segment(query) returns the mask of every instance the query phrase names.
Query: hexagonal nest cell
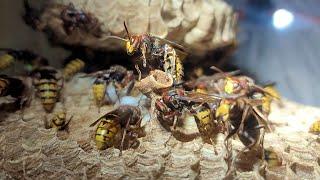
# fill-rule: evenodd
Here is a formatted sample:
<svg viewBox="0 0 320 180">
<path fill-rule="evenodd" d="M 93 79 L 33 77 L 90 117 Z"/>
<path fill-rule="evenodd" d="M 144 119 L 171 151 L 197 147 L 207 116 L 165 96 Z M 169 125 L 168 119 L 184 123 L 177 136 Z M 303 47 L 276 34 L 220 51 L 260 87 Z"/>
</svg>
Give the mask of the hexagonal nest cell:
<svg viewBox="0 0 320 180">
<path fill-rule="evenodd" d="M 67 0 L 33 1 L 25 0 L 21 17 L 29 27 L 28 31 L 41 33 L 42 40 L 50 43 L 49 49 L 42 49 L 42 53 L 16 48 L 1 48 L 0 65 L 0 114 L 0 179 L 80 179 L 207 179 L 317 179 L 319 172 L 320 145 L 318 136 L 320 109 L 298 104 L 280 97 L 272 84 L 258 85 L 253 78 L 241 73 L 233 68 L 220 70 L 221 66 L 237 46 L 236 32 L 238 15 L 229 4 L 221 0 L 172 0 L 164 1 L 156 0 L 142 1 L 127 0 L 71 1 Z M 63 53 L 47 58 L 43 52 L 56 50 Z M 65 58 L 60 58 L 61 54 L 66 54 Z"/>
</svg>

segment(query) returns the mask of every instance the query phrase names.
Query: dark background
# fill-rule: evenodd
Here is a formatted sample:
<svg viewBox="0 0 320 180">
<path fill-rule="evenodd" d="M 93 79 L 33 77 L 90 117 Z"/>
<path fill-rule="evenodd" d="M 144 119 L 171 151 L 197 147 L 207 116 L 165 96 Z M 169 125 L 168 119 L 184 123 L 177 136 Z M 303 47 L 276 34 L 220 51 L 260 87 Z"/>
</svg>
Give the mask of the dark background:
<svg viewBox="0 0 320 180">
<path fill-rule="evenodd" d="M 320 1 L 314 0 L 226 0 L 238 11 L 240 19 L 238 32 L 239 46 L 236 52 L 232 57 L 230 63 L 238 65 L 244 71 L 248 72 L 253 75 L 261 82 L 267 82 L 274 81 L 283 96 L 301 103 L 320 106 L 320 87 L 319 83 L 320 75 L 320 62 L 319 58 L 320 52 L 319 38 L 320 29 L 319 24 L 320 20 Z M 1 14 L 0 19 L 1 26 L 0 31 L 0 47 L 9 47 L 21 49 L 27 48 L 35 51 L 51 60 L 52 65 L 57 66 L 61 63 L 61 59 L 69 54 L 62 49 L 50 47 L 44 34 L 34 31 L 23 23 L 20 15 L 23 13 L 22 0 L 0 0 L 0 10 Z M 278 8 L 284 8 L 294 13 L 295 19 L 292 25 L 286 29 L 282 30 L 275 29 L 272 25 L 272 13 Z"/>
</svg>

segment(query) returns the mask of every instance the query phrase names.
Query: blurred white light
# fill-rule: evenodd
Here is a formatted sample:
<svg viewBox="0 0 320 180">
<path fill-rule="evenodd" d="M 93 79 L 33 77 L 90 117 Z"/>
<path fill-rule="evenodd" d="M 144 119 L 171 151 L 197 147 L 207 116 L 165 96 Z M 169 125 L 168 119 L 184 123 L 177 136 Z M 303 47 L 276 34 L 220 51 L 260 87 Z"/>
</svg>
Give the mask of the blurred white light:
<svg viewBox="0 0 320 180">
<path fill-rule="evenodd" d="M 284 9 L 279 9 L 275 11 L 273 15 L 273 26 L 278 29 L 282 29 L 287 27 L 292 23 L 294 19 L 294 15 L 290 12 Z"/>
</svg>

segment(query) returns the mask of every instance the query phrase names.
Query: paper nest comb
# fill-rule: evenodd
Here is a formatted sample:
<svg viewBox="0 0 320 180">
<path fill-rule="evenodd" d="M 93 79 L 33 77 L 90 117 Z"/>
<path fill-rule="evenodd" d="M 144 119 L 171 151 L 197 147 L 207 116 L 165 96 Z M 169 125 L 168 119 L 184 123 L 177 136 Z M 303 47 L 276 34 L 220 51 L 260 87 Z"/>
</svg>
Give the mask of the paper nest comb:
<svg viewBox="0 0 320 180">
<path fill-rule="evenodd" d="M 48 28 L 57 36 L 56 40 L 69 45 L 82 45 L 95 48 L 108 49 L 117 49 L 122 46 L 112 41 L 103 41 L 105 35 L 114 35 L 122 37 L 126 35 L 122 22 L 126 21 L 129 29 L 134 34 L 148 33 L 174 41 L 187 47 L 199 54 L 221 47 L 233 44 L 236 39 L 236 30 L 237 16 L 233 10 L 226 2 L 219 0 L 201 0 L 197 1 L 183 0 L 170 0 L 168 1 L 154 0 L 147 1 L 143 0 L 121 0 L 117 1 L 109 0 L 90 1 L 78 0 L 52 0 L 44 12 L 41 17 L 41 26 Z M 101 24 L 102 36 L 98 38 L 92 36 L 84 33 L 73 33 L 68 35 L 64 32 L 62 22 L 60 16 L 62 9 L 61 5 L 68 5 L 71 1 L 77 9 L 81 9 L 92 14 L 98 19 Z"/>
</svg>

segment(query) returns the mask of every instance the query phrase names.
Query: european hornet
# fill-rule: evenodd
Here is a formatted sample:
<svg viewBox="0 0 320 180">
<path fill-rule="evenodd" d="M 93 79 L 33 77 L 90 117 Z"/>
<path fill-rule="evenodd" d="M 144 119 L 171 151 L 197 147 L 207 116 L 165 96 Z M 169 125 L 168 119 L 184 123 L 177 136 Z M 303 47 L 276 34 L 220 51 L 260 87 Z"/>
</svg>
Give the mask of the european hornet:
<svg viewBox="0 0 320 180">
<path fill-rule="evenodd" d="M 214 137 L 219 133 L 226 133 L 225 144 L 227 152 L 225 160 L 228 162 L 228 169 L 227 174 L 230 174 L 230 168 L 233 162 L 231 158 L 232 156 L 232 149 L 229 139 L 237 134 L 240 140 L 246 147 L 240 152 L 242 152 L 253 147 L 257 144 L 263 146 L 264 131 L 260 132 L 265 126 L 260 124 L 267 124 L 265 117 L 260 117 L 261 113 L 256 113 L 256 106 L 261 105 L 260 101 L 257 102 L 243 97 L 236 97 L 224 95 L 192 92 L 185 97 L 181 97 L 182 100 L 186 100 L 193 103 L 192 109 L 188 111 L 194 114 L 200 134 L 201 134 L 204 141 L 211 144 L 214 144 Z M 237 159 L 238 155 L 235 159 Z"/>
<path fill-rule="evenodd" d="M 238 98 L 236 99 L 223 99 L 217 109 L 215 116 L 220 120 L 224 122 L 227 126 L 227 130 L 228 134 L 227 135 L 226 140 L 236 134 L 238 135 L 241 142 L 247 147 L 243 151 L 248 148 L 250 148 L 257 144 L 260 140 L 260 129 L 264 129 L 265 127 L 269 128 L 267 117 L 262 114 L 257 107 L 263 103 L 259 100 L 253 100 L 246 98 Z"/>
<path fill-rule="evenodd" d="M 320 119 L 319 119 L 315 121 L 311 124 L 311 125 L 309 129 L 309 132 L 313 134 L 319 135 L 320 133 Z"/>
<path fill-rule="evenodd" d="M 134 55 L 138 55 L 142 62 L 143 69 L 148 73 L 152 70 L 157 69 L 162 70 L 172 76 L 174 80 L 174 84 L 178 84 L 182 81 L 183 75 L 183 66 L 181 60 L 182 60 L 182 56 L 186 56 L 186 49 L 182 46 L 174 42 L 155 36 L 149 34 L 131 35 L 129 32 L 125 22 L 124 21 L 124 26 L 127 33 L 128 39 L 124 39 L 116 36 L 109 36 L 105 38 L 112 38 L 119 39 L 126 42 L 126 48 L 127 54 L 131 56 Z M 141 78 L 141 72 L 138 63 L 135 66 L 139 74 L 139 81 Z"/>
<path fill-rule="evenodd" d="M 155 104 L 156 111 L 158 119 L 164 128 L 165 127 L 168 131 L 172 126 L 174 130 L 175 129 L 179 118 L 182 114 L 182 111 L 185 110 L 186 106 L 185 102 L 184 102 L 177 98 L 184 95 L 184 90 L 182 89 L 172 89 L 167 91 L 166 91 L 162 94 L 161 98 L 156 99 Z"/>
<path fill-rule="evenodd" d="M 73 3 L 70 3 L 69 5 L 64 8 L 61 12 L 60 17 L 62 19 L 64 28 L 67 33 L 67 34 L 71 34 L 74 30 L 78 28 L 85 31 L 86 32 L 92 34 L 97 37 L 101 36 L 102 31 L 100 27 L 101 24 L 99 23 L 98 19 L 94 17 L 91 13 L 87 12 L 82 11 L 84 10 L 79 10 L 74 7 Z"/>
<path fill-rule="evenodd" d="M 270 84 L 263 87 L 263 89 L 268 93 L 264 93 L 260 91 L 256 91 L 249 95 L 250 98 L 254 99 L 258 99 L 262 100 L 262 105 L 258 107 L 261 112 L 266 116 L 267 116 L 270 114 L 271 108 L 271 104 L 274 99 L 280 100 L 280 96 L 279 92 L 275 89 L 273 84 Z"/>
<path fill-rule="evenodd" d="M 258 85 L 256 85 L 253 79 L 247 76 L 233 76 L 224 72 L 218 68 L 214 66 L 210 68 L 217 71 L 223 75 L 223 78 L 218 81 L 215 85 L 217 91 L 225 96 L 234 97 L 232 98 L 243 97 L 247 97 L 253 92 L 257 92 L 257 91 L 270 96 L 274 98 L 278 97 L 274 96 L 262 87 Z"/>
<path fill-rule="evenodd" d="M 242 153 L 246 150 L 258 149 L 263 149 L 263 143 L 265 131 L 265 128 L 270 129 L 268 121 L 266 117 L 259 111 L 257 107 L 262 105 L 262 100 L 253 100 L 246 97 L 237 97 L 236 99 L 230 98 L 229 99 L 225 98 L 222 99 L 216 111 L 215 116 L 218 121 L 223 123 L 225 128 L 226 135 L 225 144 L 228 150 L 231 146 L 229 139 L 234 136 L 237 135 L 242 143 L 245 147 L 232 159 L 231 151 L 228 151 L 226 159 L 228 163 L 228 169 L 227 174 L 230 174 L 232 172 L 230 168 L 232 167 L 239 158 Z"/>
<path fill-rule="evenodd" d="M 116 147 L 120 149 L 120 156 L 124 148 L 133 148 L 138 147 L 140 143 L 137 138 L 144 136 L 144 131 L 141 125 L 142 118 L 140 109 L 138 107 L 127 105 L 122 105 L 116 109 L 104 115 L 90 125 L 90 127 L 94 126 L 98 124 L 95 134 L 95 141 L 98 149 L 101 150 L 112 147 L 112 146 Z"/>
<path fill-rule="evenodd" d="M 318 142 L 320 142 L 319 138 L 320 140 L 319 136 L 320 138 L 319 134 L 320 136 L 320 119 L 317 119 L 310 125 L 309 130 L 308 132 L 312 134 L 317 135 L 316 139 L 312 140 L 313 141 L 310 141 L 309 145 L 314 142 L 320 143 Z"/>
<path fill-rule="evenodd" d="M 85 62 L 82 60 L 77 58 L 70 61 L 70 62 L 66 64 L 63 70 L 63 76 L 65 80 L 69 80 L 72 77 L 77 73 L 83 69 L 85 65 Z"/>
<path fill-rule="evenodd" d="M 217 88 L 219 88 L 223 89 L 223 81 L 226 76 L 228 77 L 236 75 L 240 73 L 239 69 L 234 71 L 228 72 L 223 73 L 219 72 L 212 75 L 206 76 L 204 75 L 196 79 L 191 80 L 184 83 L 183 86 L 186 90 L 190 90 L 190 91 L 194 90 L 198 92 L 207 93 L 220 93 L 223 91 Z"/>
<path fill-rule="evenodd" d="M 31 7 L 29 3 L 29 0 L 24 0 L 24 6 L 25 12 L 22 17 L 24 21 L 27 25 L 29 25 L 35 30 L 39 29 L 40 22 L 40 18 L 41 10 L 37 10 L 37 9 Z"/>
<path fill-rule="evenodd" d="M 33 83 L 37 91 L 37 96 L 40 97 L 42 105 L 46 112 L 50 112 L 52 111 L 54 107 L 56 102 L 58 101 L 60 96 L 60 92 L 63 86 L 64 81 L 60 72 L 55 69 L 51 67 L 47 66 L 48 67 L 42 67 L 38 68 L 33 71 L 32 70 L 31 76 L 33 79 Z"/>
<path fill-rule="evenodd" d="M 12 77 L 10 77 L 6 75 L 0 75 L 0 97 L 10 96 L 15 99 L 14 100 L 17 105 L 19 105 L 20 110 L 21 109 L 23 105 L 24 105 L 29 102 L 30 99 L 28 97 L 29 93 L 29 89 L 27 84 L 26 84 L 20 79 Z"/>
<path fill-rule="evenodd" d="M 195 105 L 193 108 L 194 110 L 193 112 L 196 123 L 199 131 L 204 142 L 211 144 L 215 144 L 215 139 L 214 139 L 218 133 L 222 133 L 224 132 L 224 128 L 222 123 L 218 121 L 217 120 L 214 116 L 215 109 L 219 101 L 217 99 L 217 102 L 213 104 L 207 104 L 207 103 L 199 105 Z"/>
<path fill-rule="evenodd" d="M 282 166 L 282 157 L 271 147 L 269 148 L 264 149 L 264 159 L 268 168 L 272 168 Z"/>
<path fill-rule="evenodd" d="M 226 133 L 225 143 L 228 150 L 228 156 L 230 155 L 231 151 L 228 146 L 229 138 L 237 134 L 240 140 L 246 147 L 241 152 L 254 147 L 258 145 L 263 148 L 264 127 L 269 127 L 266 117 L 256 108 L 262 104 L 262 100 L 255 100 L 240 96 L 230 96 L 223 94 L 211 94 L 203 92 L 194 92 L 184 91 L 180 89 L 174 89 L 174 90 L 166 92 L 162 95 L 162 98 L 157 101 L 157 106 L 159 121 L 167 120 L 169 125 L 174 125 L 177 118 L 185 111 L 194 115 L 199 131 L 202 136 L 204 141 L 214 145 L 212 140 L 217 133 Z"/>
<path fill-rule="evenodd" d="M 6 53 L 0 56 L 0 71 L 9 67 L 17 61 L 21 61 L 26 64 L 34 68 L 42 66 L 48 65 L 48 60 L 44 58 L 39 55 L 32 52 L 33 51 L 25 50 L 16 50 L 9 48 L 0 48 L 0 51 L 4 51 Z"/>
<path fill-rule="evenodd" d="M 162 94 L 161 98 L 156 100 L 156 106 L 158 119 L 163 126 L 168 130 L 175 130 L 176 125 L 180 123 L 179 121 L 182 115 L 186 113 L 193 115 L 195 119 L 198 129 L 204 142 L 208 143 L 213 144 L 212 137 L 218 133 L 223 131 L 222 124 L 215 120 L 214 116 L 214 112 L 220 101 L 220 99 L 218 96 L 205 94 L 196 92 L 185 91 L 182 89 L 170 89 L 172 90 L 166 91 Z"/>
<path fill-rule="evenodd" d="M 110 83 L 112 83 L 116 89 L 116 94 L 117 92 L 122 90 L 126 90 L 125 94 L 129 94 L 132 89 L 134 84 L 134 77 L 133 72 L 128 70 L 124 67 L 119 65 L 113 65 L 115 66 L 111 66 L 108 70 L 100 71 L 90 74 L 89 74 L 84 77 L 95 77 L 95 80 L 92 87 L 93 95 L 96 103 L 99 108 L 105 103 L 105 99 L 107 87 Z M 119 100 L 119 96 L 117 93 L 118 98 Z"/>
<path fill-rule="evenodd" d="M 67 121 L 67 115 L 65 111 L 59 111 L 55 113 L 54 114 L 53 116 L 48 123 L 48 121 L 45 121 L 45 127 L 48 128 L 54 128 L 58 130 L 62 130 L 66 128 L 72 119 L 73 117 L 72 115 Z"/>
</svg>

